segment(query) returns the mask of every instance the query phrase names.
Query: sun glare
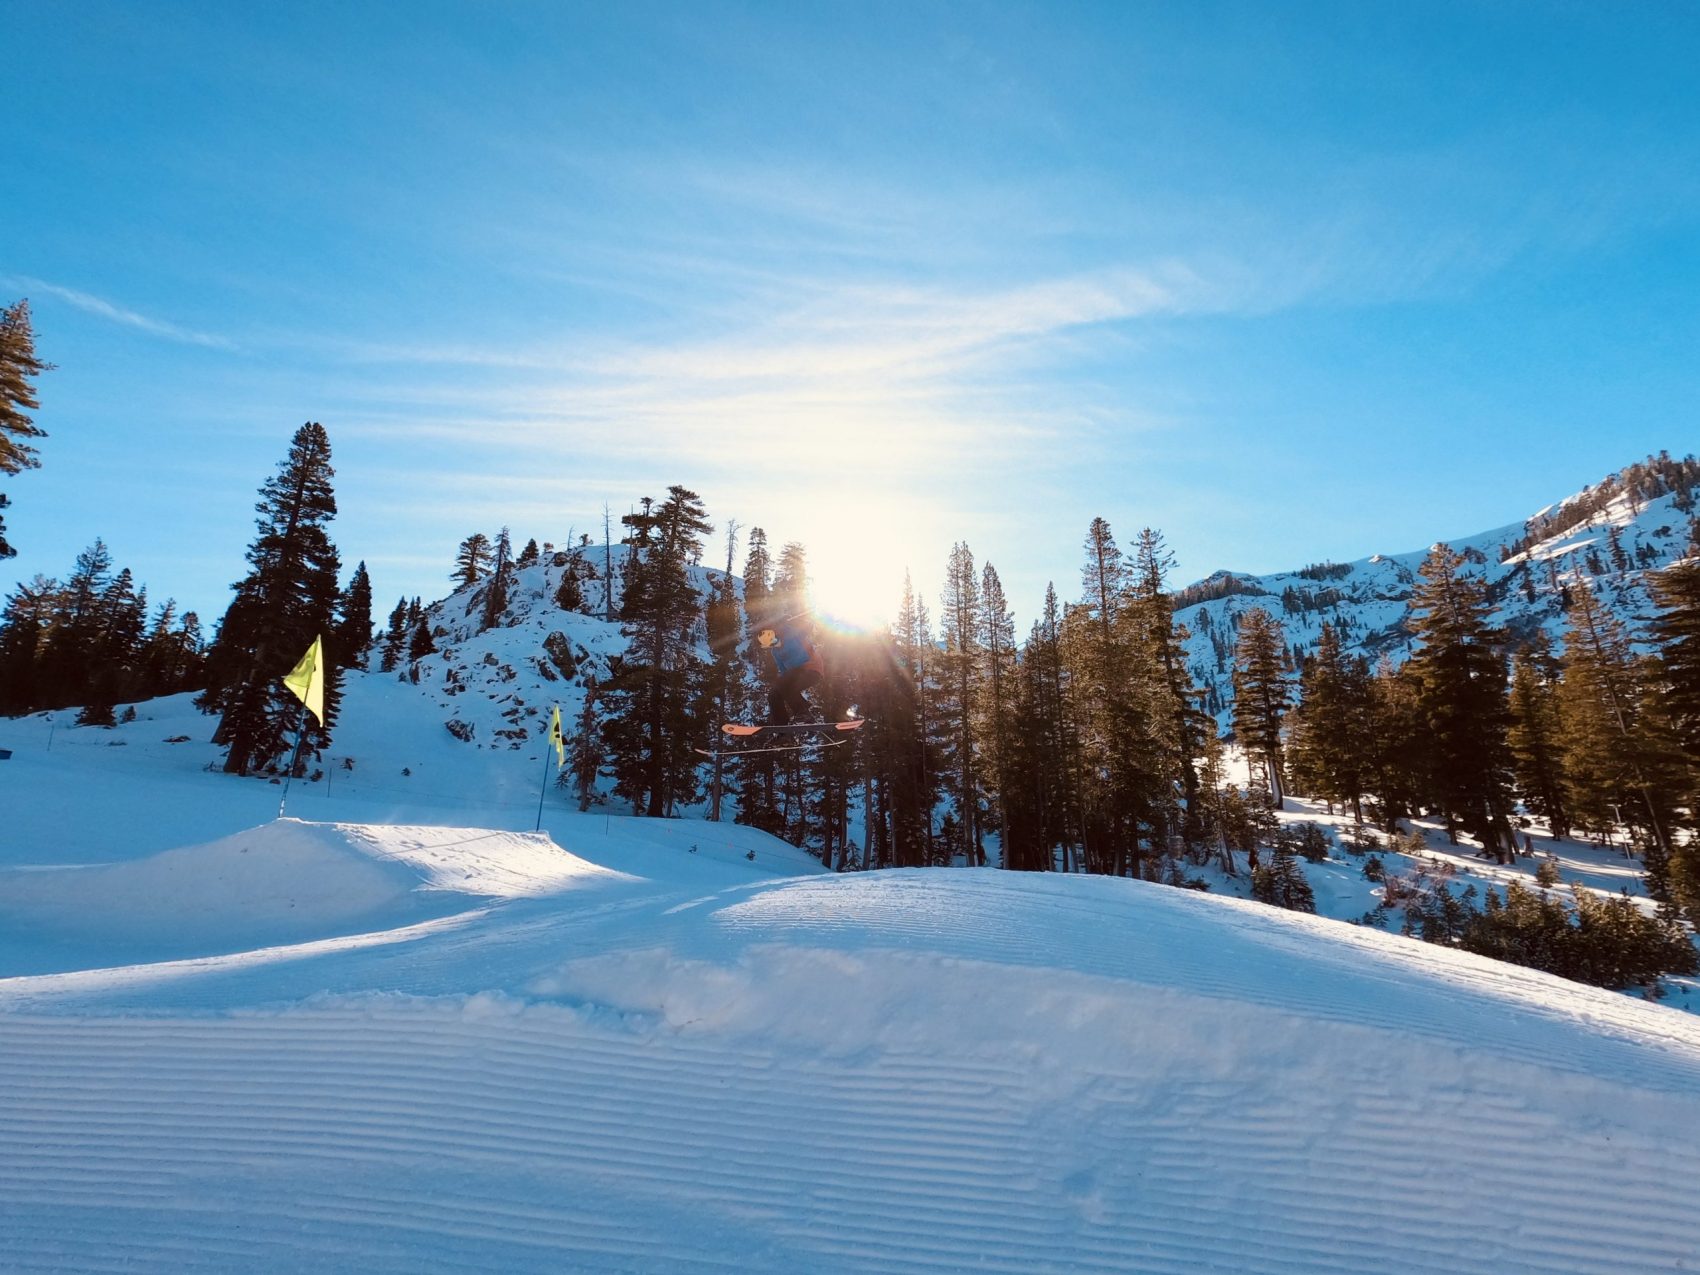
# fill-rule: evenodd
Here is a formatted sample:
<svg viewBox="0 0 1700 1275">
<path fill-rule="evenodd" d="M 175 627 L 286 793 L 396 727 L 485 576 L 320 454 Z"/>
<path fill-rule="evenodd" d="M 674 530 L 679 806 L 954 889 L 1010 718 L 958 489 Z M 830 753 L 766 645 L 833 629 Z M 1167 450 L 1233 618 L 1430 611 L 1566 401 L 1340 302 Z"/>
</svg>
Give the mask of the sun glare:
<svg viewBox="0 0 1700 1275">
<path fill-rule="evenodd" d="M 814 610 L 820 619 L 853 627 L 878 628 L 894 620 L 901 602 L 905 557 L 897 538 L 874 534 L 863 524 L 822 535 L 807 543 Z"/>
</svg>

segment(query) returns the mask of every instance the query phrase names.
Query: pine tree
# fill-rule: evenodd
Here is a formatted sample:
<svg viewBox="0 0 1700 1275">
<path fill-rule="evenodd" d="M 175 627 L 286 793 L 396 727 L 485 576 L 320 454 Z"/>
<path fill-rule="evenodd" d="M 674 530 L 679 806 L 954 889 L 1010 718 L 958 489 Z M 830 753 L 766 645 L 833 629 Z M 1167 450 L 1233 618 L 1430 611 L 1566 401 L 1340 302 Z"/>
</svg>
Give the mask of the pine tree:
<svg viewBox="0 0 1700 1275">
<path fill-rule="evenodd" d="M 582 813 L 588 810 L 595 792 L 595 786 L 602 760 L 602 745 L 597 708 L 599 687 L 594 676 L 586 675 L 584 700 L 569 753 L 569 764 L 562 776 L 562 782 L 570 780 L 577 794 L 577 809 Z"/>
<path fill-rule="evenodd" d="M 940 659 L 949 692 L 940 708 L 951 723 L 953 742 L 948 761 L 954 780 L 957 821 L 963 831 L 963 850 L 968 866 L 983 866 L 984 861 L 976 755 L 977 744 L 973 710 L 979 684 L 981 647 L 978 638 L 981 614 L 981 601 L 972 554 L 965 542 L 954 545 L 948 563 L 941 610 L 943 648 Z"/>
<path fill-rule="evenodd" d="M 771 592 L 773 564 L 768 550 L 766 533 L 761 527 L 755 527 L 750 530 L 746 558 L 742 576 L 746 627 L 753 632 L 765 622 L 773 618 L 768 606 L 768 599 Z"/>
<path fill-rule="evenodd" d="M 882 771 L 887 777 L 886 804 L 889 812 L 890 862 L 895 867 L 921 867 L 932 861 L 932 811 L 937 799 L 938 767 L 929 754 L 929 661 L 936 652 L 926 605 L 916 592 L 906 570 L 902 598 L 883 682 L 884 692 L 874 713 L 882 729 L 876 737 L 882 750 Z"/>
<path fill-rule="evenodd" d="M 1014 625 L 1000 577 L 989 561 L 982 568 L 980 587 L 980 624 L 977 636 L 982 654 L 976 732 L 983 745 L 985 786 L 997 821 L 1002 866 L 1009 867 L 1012 847 L 1008 798 L 1016 793 L 1016 771 L 1020 751 L 1018 661 Z"/>
<path fill-rule="evenodd" d="M 487 575 L 492 564 L 493 554 L 491 543 L 487 537 L 479 531 L 462 541 L 458 549 L 451 578 L 458 586 L 463 588 L 475 585 Z"/>
<path fill-rule="evenodd" d="M 1072 694 L 1078 763 L 1081 834 L 1086 870 L 1117 875 L 1144 875 L 1142 829 L 1156 830 L 1158 804 L 1173 796 L 1159 791 L 1165 788 L 1149 709 L 1152 683 L 1158 677 L 1138 624 L 1128 616 L 1133 589 L 1128 567 L 1106 520 L 1096 517 L 1088 528 L 1082 574 L 1083 602 L 1065 612 L 1060 636 L 1066 675 Z"/>
<path fill-rule="evenodd" d="M 513 567 L 511 560 L 511 541 L 508 529 L 505 525 L 500 531 L 495 543 L 493 565 L 485 591 L 481 618 L 480 631 L 486 631 L 500 623 L 508 604 L 510 578 Z"/>
<path fill-rule="evenodd" d="M 105 622 L 103 599 L 112 581 L 112 558 L 103 541 L 98 538 L 77 557 L 74 570 L 58 592 L 37 673 L 39 679 L 38 702 L 53 707 L 66 706 L 84 697 L 90 671 L 99 656 Z"/>
<path fill-rule="evenodd" d="M 705 614 L 705 627 L 710 653 L 710 661 L 703 678 L 698 718 L 709 725 L 706 742 L 714 750 L 721 737 L 715 725 L 741 719 L 745 701 L 740 654 L 744 637 L 736 588 L 730 573 L 722 573 L 713 579 Z M 724 758 L 715 756 L 710 819 L 719 821 L 726 782 Z"/>
<path fill-rule="evenodd" d="M 1426 802 L 1445 817 L 1449 836 L 1455 841 L 1460 827 L 1473 833 L 1504 862 L 1514 854 L 1509 818 L 1511 807 L 1511 755 L 1506 741 L 1510 723 L 1505 659 L 1498 646 L 1500 636 L 1487 622 L 1492 607 L 1482 578 L 1464 573 L 1465 558 L 1445 544 L 1435 545 L 1419 568 L 1419 581 L 1412 593 L 1412 629 L 1421 644 L 1407 666 L 1417 685 L 1428 764 Z"/>
<path fill-rule="evenodd" d="M 0 716 L 23 714 L 41 705 L 42 679 L 39 672 L 60 587 L 55 580 L 38 574 L 29 581 L 18 584 L 5 600 L 4 609 L 0 611 Z"/>
<path fill-rule="evenodd" d="M 523 570 L 538 563 L 540 559 L 540 552 L 538 544 L 535 538 L 530 538 L 515 561 L 515 569 Z"/>
<path fill-rule="evenodd" d="M 1281 808 L 1283 797 L 1282 761 L 1282 726 L 1290 696 L 1285 667 L 1283 631 L 1280 622 L 1260 607 L 1252 607 L 1241 616 L 1233 676 L 1234 698 L 1233 720 L 1236 735 L 1247 756 L 1260 766 L 1276 809 Z"/>
<path fill-rule="evenodd" d="M 1653 634 L 1658 644 L 1658 673 L 1663 689 L 1663 702 L 1676 739 L 1695 771 L 1700 771 L 1700 553 L 1676 563 L 1654 577 L 1652 587 L 1659 609 L 1652 622 Z"/>
<path fill-rule="evenodd" d="M 380 670 L 384 672 L 394 671 L 400 659 L 402 651 L 408 639 L 409 626 L 407 598 L 400 599 L 388 617 L 380 662 Z"/>
<path fill-rule="evenodd" d="M 1563 662 L 1563 677 L 1558 696 L 1562 725 L 1563 766 L 1570 806 L 1581 825 L 1607 834 L 1619 819 L 1645 830 L 1649 842 L 1650 884 L 1663 884 L 1663 870 L 1672 849 L 1668 831 L 1674 814 L 1674 780 L 1663 743 L 1642 712 L 1640 684 L 1642 672 L 1620 625 L 1599 604 L 1591 586 L 1584 579 L 1575 587 Z"/>
<path fill-rule="evenodd" d="M 1317 648 L 1300 676 L 1300 703 L 1292 715 L 1289 753 L 1295 770 L 1304 770 L 1311 792 L 1332 803 L 1351 804 L 1356 822 L 1363 822 L 1361 797 L 1369 786 L 1369 760 L 1373 747 L 1372 703 L 1368 667 L 1362 659 L 1346 656 L 1334 625 L 1325 622 L 1320 631 Z"/>
<path fill-rule="evenodd" d="M 1142 663 L 1151 669 L 1146 716 L 1150 723 L 1159 778 L 1169 782 L 1154 784 L 1154 803 L 1186 848 L 1195 845 L 1201 838 L 1199 819 L 1200 794 L 1196 763 L 1207 728 L 1185 658 L 1186 629 L 1175 621 L 1173 600 L 1166 588 L 1166 578 L 1174 562 L 1159 531 L 1143 528 L 1136 544 L 1131 603 L 1127 613 L 1143 656 Z M 1177 784 L 1180 803 L 1174 799 Z"/>
<path fill-rule="evenodd" d="M 787 542 L 782 548 L 773 576 L 771 592 L 768 601 L 771 619 L 778 620 L 796 618 L 808 610 L 808 586 L 807 555 L 805 547 L 797 542 Z"/>
<path fill-rule="evenodd" d="M 46 432 L 35 425 L 29 413 L 39 408 L 33 384 L 34 378 L 53 367 L 35 356 L 34 334 L 27 300 L 21 300 L 8 307 L 0 308 L 0 475 L 14 475 L 25 469 L 40 467 L 37 451 L 27 440 L 44 437 Z M 5 494 L 0 492 L 0 560 L 15 556 L 15 551 L 6 540 L 3 512 L 10 504 Z"/>
<path fill-rule="evenodd" d="M 1567 837 L 1570 825 L 1562 765 L 1561 720 L 1557 695 L 1558 667 L 1544 634 L 1540 634 L 1533 646 L 1519 653 L 1513 663 L 1509 702 L 1510 725 L 1507 741 L 1511 751 L 1516 788 L 1525 808 L 1532 814 L 1546 820 L 1554 837 Z"/>
<path fill-rule="evenodd" d="M 1398 822 L 1415 814 L 1421 793 L 1427 789 L 1429 768 L 1420 684 L 1409 668 L 1396 668 L 1387 656 L 1382 657 L 1370 682 L 1370 746 L 1367 753 L 1368 784 L 1379 810 L 1379 822 L 1389 834 L 1397 831 Z"/>
<path fill-rule="evenodd" d="M 233 587 L 236 595 L 220 624 L 207 664 L 208 686 L 198 702 L 203 710 L 222 714 L 213 740 L 228 747 L 224 770 L 241 775 L 268 764 L 285 751 L 285 735 L 299 716 L 299 704 L 280 681 L 316 637 L 334 632 L 339 560 L 326 528 L 336 511 L 329 439 L 320 423 L 309 422 L 295 432 L 288 455 L 260 490 L 258 534 L 247 553 L 251 573 Z M 326 730 L 334 720 L 334 693 L 327 687 Z"/>
<path fill-rule="evenodd" d="M 1023 798 L 1021 808 L 1032 815 L 1032 856 L 1013 866 L 1042 869 L 1052 867 L 1054 849 L 1061 846 L 1067 871 L 1080 820 L 1075 794 L 1076 743 L 1069 711 L 1069 693 L 1062 644 L 1062 613 L 1053 583 L 1048 585 L 1040 618 L 1033 625 L 1023 649 L 1021 662 L 1022 698 L 1021 722 Z"/>
<path fill-rule="evenodd" d="M 676 484 L 662 505 L 643 500 L 642 511 L 621 519 L 630 528 L 620 620 L 631 645 L 618 673 L 603 690 L 611 704 L 605 731 L 612 755 L 617 792 L 633 802 L 634 813 L 669 817 L 678 804 L 696 799 L 694 739 L 691 730 L 691 710 L 696 704 L 702 669 L 695 645 L 703 609 L 688 576 L 688 564 L 700 557 L 704 537 L 712 531 L 699 496 Z"/>
<path fill-rule="evenodd" d="M 581 571 L 584 565 L 579 549 L 569 551 L 553 600 L 556 606 L 565 611 L 577 613 L 585 611 L 586 601 L 581 582 Z"/>
<path fill-rule="evenodd" d="M 1313 891 L 1295 854 L 1284 846 L 1277 846 L 1270 866 L 1254 869 L 1252 876 L 1252 897 L 1267 904 L 1301 912 L 1312 913 L 1316 911 Z"/>
<path fill-rule="evenodd" d="M 361 561 L 357 566 L 347 588 L 341 596 L 338 607 L 340 618 L 336 631 L 336 662 L 343 668 L 360 667 L 372 640 L 372 587 L 365 563 Z"/>
<path fill-rule="evenodd" d="M 199 620 L 193 611 L 177 620 L 175 599 L 168 599 L 160 607 L 147 637 L 143 659 L 150 695 L 170 694 L 200 685 L 199 675 L 202 656 Z"/>
<path fill-rule="evenodd" d="M 1674 906 L 1693 924 L 1700 924 L 1700 543 L 1690 556 L 1653 577 L 1653 592 L 1659 608 L 1651 623 L 1658 656 L 1647 680 L 1646 716 L 1664 732 L 1671 754 L 1672 772 L 1687 812 L 1688 838 L 1672 847 L 1669 869 L 1669 893 Z"/>
</svg>

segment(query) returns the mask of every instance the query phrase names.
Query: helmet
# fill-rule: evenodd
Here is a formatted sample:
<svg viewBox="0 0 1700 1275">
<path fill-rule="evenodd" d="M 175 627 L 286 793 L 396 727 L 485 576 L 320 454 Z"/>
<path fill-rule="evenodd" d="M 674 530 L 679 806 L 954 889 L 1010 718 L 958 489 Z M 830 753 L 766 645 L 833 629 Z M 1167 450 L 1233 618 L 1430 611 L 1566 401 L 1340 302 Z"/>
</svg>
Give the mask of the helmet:
<svg viewBox="0 0 1700 1275">
<path fill-rule="evenodd" d="M 778 643 L 779 639 L 775 631 L 771 628 L 764 628 L 757 634 L 757 640 L 762 647 L 769 648 Z"/>
</svg>

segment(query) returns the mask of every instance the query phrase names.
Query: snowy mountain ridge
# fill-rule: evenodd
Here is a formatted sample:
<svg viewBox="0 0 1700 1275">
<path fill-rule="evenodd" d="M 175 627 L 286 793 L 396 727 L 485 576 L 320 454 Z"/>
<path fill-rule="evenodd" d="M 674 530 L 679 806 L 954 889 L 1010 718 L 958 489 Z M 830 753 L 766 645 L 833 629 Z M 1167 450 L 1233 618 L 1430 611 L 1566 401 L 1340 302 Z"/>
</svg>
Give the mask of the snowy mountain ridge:
<svg viewBox="0 0 1700 1275">
<path fill-rule="evenodd" d="M 415 661 L 403 655 L 384 673 L 381 636 L 364 662 L 369 674 L 413 684 L 419 695 L 408 716 L 437 715 L 438 726 L 505 774 L 530 775 L 541 759 L 550 710 L 558 704 L 569 729 L 584 705 L 588 677 L 605 685 L 627 652 L 627 639 L 605 615 L 619 610 L 621 574 L 629 546 L 545 548 L 537 562 L 513 571 L 506 608 L 492 628 L 481 627 L 487 581 L 464 586 L 424 608 L 435 651 Z M 1700 461 L 1656 459 L 1627 468 L 1518 522 L 1446 542 L 1466 557 L 1466 571 L 1484 577 L 1496 606 L 1494 618 L 1514 647 L 1543 631 L 1561 648 L 1567 590 L 1585 579 L 1610 611 L 1635 632 L 1652 607 L 1647 580 L 1688 551 Z M 1411 653 L 1411 597 L 1425 549 L 1260 575 L 1221 571 L 1176 593 L 1176 618 L 1186 627 L 1188 664 L 1208 710 L 1225 721 L 1230 710 L 1233 651 L 1241 616 L 1260 606 L 1280 618 L 1294 662 L 1314 649 L 1323 622 L 1334 624 L 1349 651 L 1402 663 Z M 588 613 L 563 609 L 554 599 L 567 571 L 578 571 Z M 687 569 L 700 599 L 706 600 L 721 569 L 695 565 Z M 399 700 L 387 693 L 379 698 L 386 711 Z M 713 739 L 712 724 L 704 724 L 705 746 Z"/>
<path fill-rule="evenodd" d="M 1493 623 L 1504 630 L 1513 649 L 1544 632 L 1561 650 L 1568 590 L 1586 580 L 1607 610 L 1635 633 L 1652 607 L 1648 577 L 1689 553 L 1695 487 L 1700 486 L 1700 463 L 1659 459 L 1626 468 L 1518 523 L 1443 542 L 1466 558 L 1465 572 L 1484 579 L 1494 604 Z M 1401 664 L 1412 654 L 1411 596 L 1426 549 L 1392 554 L 1377 553 L 1350 563 L 1323 563 L 1265 575 L 1220 571 L 1176 593 L 1176 617 L 1188 629 L 1188 663 L 1209 712 L 1225 718 L 1230 707 L 1233 652 L 1241 617 L 1258 606 L 1281 620 L 1293 661 L 1314 650 L 1323 624 L 1333 624 L 1348 652 Z"/>
</svg>

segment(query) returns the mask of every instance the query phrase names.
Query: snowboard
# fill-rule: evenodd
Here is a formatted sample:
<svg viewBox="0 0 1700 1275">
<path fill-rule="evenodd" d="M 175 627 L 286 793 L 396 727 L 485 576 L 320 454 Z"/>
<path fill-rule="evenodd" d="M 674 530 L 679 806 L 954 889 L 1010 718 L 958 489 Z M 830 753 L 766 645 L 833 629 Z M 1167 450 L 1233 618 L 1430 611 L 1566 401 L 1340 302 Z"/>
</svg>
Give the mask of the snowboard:
<svg viewBox="0 0 1700 1275">
<path fill-rule="evenodd" d="M 812 732 L 830 735 L 836 732 L 848 732 L 860 729 L 866 719 L 853 719 L 839 722 L 813 722 L 784 724 L 750 724 L 732 723 L 722 724 L 721 732 L 736 738 L 745 738 L 764 733 L 787 734 L 796 734 Z"/>
</svg>

